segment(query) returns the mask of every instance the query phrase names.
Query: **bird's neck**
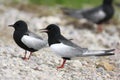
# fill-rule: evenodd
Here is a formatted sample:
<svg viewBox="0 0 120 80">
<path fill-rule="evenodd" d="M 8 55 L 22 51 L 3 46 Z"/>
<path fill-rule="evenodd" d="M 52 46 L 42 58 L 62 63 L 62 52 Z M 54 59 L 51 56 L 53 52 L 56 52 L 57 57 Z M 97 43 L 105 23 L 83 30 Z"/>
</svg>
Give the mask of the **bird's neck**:
<svg viewBox="0 0 120 80">
<path fill-rule="evenodd" d="M 24 30 L 25 31 L 21 30 L 23 31 L 19 30 L 15 30 L 14 33 L 14 37 L 22 38 L 22 36 L 26 33 L 28 32 Z"/>
<path fill-rule="evenodd" d="M 110 0 L 111 2 L 105 2 L 105 0 L 104 0 L 103 9 L 106 14 L 110 16 L 114 14 L 114 7 L 112 6 L 112 1 Z"/>
</svg>

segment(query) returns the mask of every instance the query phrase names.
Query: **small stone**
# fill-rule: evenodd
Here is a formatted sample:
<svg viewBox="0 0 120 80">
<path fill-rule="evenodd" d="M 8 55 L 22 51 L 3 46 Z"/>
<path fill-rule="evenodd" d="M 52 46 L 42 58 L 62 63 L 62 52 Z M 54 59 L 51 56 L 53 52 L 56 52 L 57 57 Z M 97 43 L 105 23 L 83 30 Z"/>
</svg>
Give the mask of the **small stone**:
<svg viewBox="0 0 120 80">
<path fill-rule="evenodd" d="M 114 65 L 109 63 L 110 62 L 104 61 L 102 61 L 98 63 L 97 66 L 98 67 L 102 67 L 106 70 L 109 71 L 113 71 L 115 67 Z"/>
<path fill-rule="evenodd" d="M 40 54 L 35 53 L 34 53 L 31 55 L 36 57 Z"/>
</svg>

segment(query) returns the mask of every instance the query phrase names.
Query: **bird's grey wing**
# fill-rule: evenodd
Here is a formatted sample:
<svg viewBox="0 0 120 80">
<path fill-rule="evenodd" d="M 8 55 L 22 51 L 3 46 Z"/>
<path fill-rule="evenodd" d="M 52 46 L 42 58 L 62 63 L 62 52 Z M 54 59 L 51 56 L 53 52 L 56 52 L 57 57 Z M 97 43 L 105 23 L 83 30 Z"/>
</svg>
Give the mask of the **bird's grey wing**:
<svg viewBox="0 0 120 80">
<path fill-rule="evenodd" d="M 69 48 L 69 52 L 70 54 L 68 55 L 72 58 L 77 57 L 93 56 L 105 56 L 114 55 L 114 50 L 116 49 L 104 50 L 89 50 L 86 48 L 82 48 L 80 47 L 68 40 L 63 37 L 63 39 L 59 39 L 60 42 L 68 46 L 71 46 Z M 66 55 L 68 56 L 67 54 L 63 54 Z M 65 50 L 67 50 L 66 48 Z"/>
<path fill-rule="evenodd" d="M 75 9 L 70 9 L 64 8 L 62 9 L 64 13 L 65 14 L 76 18 L 81 19 L 83 18 L 95 23 L 99 22 L 100 20 L 105 19 L 103 18 L 107 15 L 103 12 L 102 6 L 100 6 L 96 8 L 86 9 L 77 10 Z"/>
<path fill-rule="evenodd" d="M 85 48 L 83 48 L 75 44 L 69 40 L 65 38 L 62 36 L 61 37 L 59 40 L 60 42 L 64 44 L 72 47 L 81 51 L 84 51 L 85 49 L 85 51 L 89 49 Z"/>
<path fill-rule="evenodd" d="M 81 13 L 88 11 L 90 9 L 83 9 L 79 10 L 75 9 L 63 8 L 61 8 L 64 14 L 72 17 L 79 18 L 77 19 L 83 18 L 83 14 Z"/>
<path fill-rule="evenodd" d="M 68 57 L 72 58 L 75 57 L 79 57 L 83 55 L 83 53 L 84 53 L 89 49 L 85 48 L 82 48 L 79 46 L 73 43 L 69 40 L 65 38 L 62 36 L 59 38 L 60 45 L 58 47 L 61 45 L 63 47 L 59 48 L 60 50 L 61 48 L 60 52 L 58 52 L 62 54 L 63 57 Z M 61 50 L 65 50 L 64 51 L 64 54 L 62 53 L 61 52 Z"/>
<path fill-rule="evenodd" d="M 106 15 L 104 11 L 103 12 L 103 7 L 101 5 L 100 7 L 94 8 L 87 11 L 84 11 L 80 14 L 82 14 L 84 18 L 92 22 L 97 23 L 103 19 L 104 19 Z"/>
</svg>

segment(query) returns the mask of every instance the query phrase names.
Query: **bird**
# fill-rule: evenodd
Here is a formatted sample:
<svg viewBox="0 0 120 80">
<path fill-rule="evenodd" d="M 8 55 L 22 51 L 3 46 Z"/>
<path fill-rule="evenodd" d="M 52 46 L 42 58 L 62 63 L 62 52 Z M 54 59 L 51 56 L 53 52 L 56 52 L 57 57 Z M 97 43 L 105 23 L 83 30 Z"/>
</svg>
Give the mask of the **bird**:
<svg viewBox="0 0 120 80">
<path fill-rule="evenodd" d="M 113 0 L 103 0 L 103 3 L 101 5 L 94 8 L 89 9 L 85 9 L 81 10 L 77 9 L 61 8 L 61 9 L 65 15 L 66 15 L 79 19 L 86 19 L 86 20 L 99 25 L 98 26 L 97 28 L 99 32 L 102 32 L 102 24 L 108 22 L 109 22 L 109 21 L 113 16 L 115 12 L 114 9 L 113 5 L 112 7 Z"/>
<path fill-rule="evenodd" d="M 46 27 L 47 28 L 40 29 L 40 33 L 41 32 L 47 33 L 48 37 L 48 44 L 49 46 L 52 50 L 53 51 L 62 58 L 63 58 L 63 61 L 61 65 L 57 67 L 57 69 L 64 68 L 64 64 L 66 63 L 66 60 L 70 60 L 75 58 L 78 57 L 93 56 L 105 56 L 114 55 L 114 50 L 116 49 L 102 50 L 90 50 L 87 48 L 83 48 L 79 46 L 72 42 L 70 41 L 72 40 L 67 39 L 61 34 L 59 26 L 58 26 L 54 24 L 51 24 Z"/>
<path fill-rule="evenodd" d="M 38 50 L 43 48 L 47 45 L 47 41 L 43 40 L 43 38 L 32 32 L 28 30 L 28 27 L 26 22 L 22 20 L 19 20 L 17 21 L 13 24 L 12 25 L 8 25 L 9 27 L 13 27 L 14 29 L 13 38 L 17 45 L 25 50 L 25 54 L 24 57 L 22 57 L 23 60 L 27 60 L 30 59 L 31 56 L 33 52 L 38 51 Z M 29 57 L 27 59 L 27 51 L 31 52 L 30 53 Z"/>
</svg>

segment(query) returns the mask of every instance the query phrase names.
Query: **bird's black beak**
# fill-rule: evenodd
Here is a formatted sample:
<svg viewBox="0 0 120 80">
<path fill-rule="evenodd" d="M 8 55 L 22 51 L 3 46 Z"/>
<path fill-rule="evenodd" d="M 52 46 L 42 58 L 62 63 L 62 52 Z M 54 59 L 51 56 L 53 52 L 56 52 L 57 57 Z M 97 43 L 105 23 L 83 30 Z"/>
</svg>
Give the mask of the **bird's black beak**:
<svg viewBox="0 0 120 80">
<path fill-rule="evenodd" d="M 40 32 L 46 32 L 47 34 L 48 31 L 45 27 L 44 29 L 40 29 Z"/>
<path fill-rule="evenodd" d="M 13 27 L 13 25 L 8 25 L 9 27 Z"/>
</svg>

